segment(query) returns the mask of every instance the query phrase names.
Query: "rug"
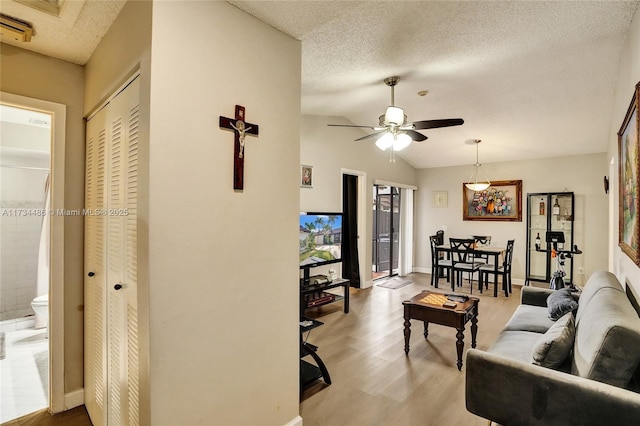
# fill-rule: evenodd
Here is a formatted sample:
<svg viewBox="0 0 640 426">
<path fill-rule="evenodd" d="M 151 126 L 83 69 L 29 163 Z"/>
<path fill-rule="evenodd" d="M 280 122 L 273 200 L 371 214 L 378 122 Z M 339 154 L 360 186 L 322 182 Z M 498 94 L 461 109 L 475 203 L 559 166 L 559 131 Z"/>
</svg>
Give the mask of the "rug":
<svg viewBox="0 0 640 426">
<path fill-rule="evenodd" d="M 408 285 L 412 284 L 412 281 L 404 279 L 404 278 L 397 277 L 393 277 L 393 278 L 386 279 L 377 284 L 377 286 L 392 289 L 398 289 Z"/>
</svg>

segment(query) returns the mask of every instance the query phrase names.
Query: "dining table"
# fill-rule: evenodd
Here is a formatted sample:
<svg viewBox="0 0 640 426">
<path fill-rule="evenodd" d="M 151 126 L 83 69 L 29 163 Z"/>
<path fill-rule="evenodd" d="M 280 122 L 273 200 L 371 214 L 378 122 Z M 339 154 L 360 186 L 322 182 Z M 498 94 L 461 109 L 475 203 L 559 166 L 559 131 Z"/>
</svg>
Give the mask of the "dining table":
<svg viewBox="0 0 640 426">
<path fill-rule="evenodd" d="M 492 258 L 493 262 L 489 262 L 489 264 L 493 264 L 495 270 L 488 273 L 497 273 L 504 260 L 504 255 L 506 251 L 505 247 L 490 245 L 478 245 L 474 248 L 474 252 L 480 255 Z M 436 254 L 438 257 L 440 253 L 446 253 L 447 259 L 451 259 L 451 244 L 442 244 L 440 245 L 436 245 Z M 482 280 L 482 274 L 480 274 L 478 287 L 481 292 L 482 290 L 483 283 Z M 455 292 L 455 283 L 453 279 L 450 279 L 451 285 L 451 290 Z M 502 255 L 502 260 L 500 259 Z"/>
</svg>

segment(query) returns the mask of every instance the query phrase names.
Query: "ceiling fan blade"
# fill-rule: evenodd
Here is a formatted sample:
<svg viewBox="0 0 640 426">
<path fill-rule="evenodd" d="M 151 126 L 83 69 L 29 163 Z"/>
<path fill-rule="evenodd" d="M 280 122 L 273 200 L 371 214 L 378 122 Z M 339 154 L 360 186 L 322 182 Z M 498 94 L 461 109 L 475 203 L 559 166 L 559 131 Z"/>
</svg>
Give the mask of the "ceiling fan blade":
<svg viewBox="0 0 640 426">
<path fill-rule="evenodd" d="M 415 130 L 436 128 L 453 126 L 462 125 L 464 122 L 464 120 L 460 118 L 453 119 L 449 119 L 429 120 L 419 121 L 412 123 Z"/>
<path fill-rule="evenodd" d="M 358 128 L 362 128 L 375 129 L 375 127 L 373 126 L 352 125 L 337 124 L 327 124 L 328 126 L 335 127 L 345 127 Z"/>
<path fill-rule="evenodd" d="M 405 133 L 409 135 L 412 139 L 413 141 L 420 142 L 425 140 L 429 138 L 428 137 L 416 131 L 412 130 L 405 130 Z"/>
<path fill-rule="evenodd" d="M 358 141 L 370 138 L 381 134 L 386 132 L 386 130 L 382 130 L 384 131 L 380 131 L 364 136 L 357 139 L 354 140 L 357 141 Z"/>
</svg>

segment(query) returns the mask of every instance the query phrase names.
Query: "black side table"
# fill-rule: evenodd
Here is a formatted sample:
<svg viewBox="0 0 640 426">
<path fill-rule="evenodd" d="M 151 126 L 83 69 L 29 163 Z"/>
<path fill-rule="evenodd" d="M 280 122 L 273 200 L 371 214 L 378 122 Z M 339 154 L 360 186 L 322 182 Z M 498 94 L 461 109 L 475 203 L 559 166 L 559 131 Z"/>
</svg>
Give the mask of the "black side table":
<svg viewBox="0 0 640 426">
<path fill-rule="evenodd" d="M 329 373 L 324 363 L 317 353 L 318 347 L 306 341 L 303 337 L 304 333 L 307 333 L 313 329 L 322 325 L 322 322 L 307 317 L 301 316 L 300 325 L 300 392 L 318 379 L 322 378 L 326 384 L 330 385 L 331 381 Z M 314 365 L 302 359 L 308 355 L 312 357 L 316 365 Z"/>
</svg>

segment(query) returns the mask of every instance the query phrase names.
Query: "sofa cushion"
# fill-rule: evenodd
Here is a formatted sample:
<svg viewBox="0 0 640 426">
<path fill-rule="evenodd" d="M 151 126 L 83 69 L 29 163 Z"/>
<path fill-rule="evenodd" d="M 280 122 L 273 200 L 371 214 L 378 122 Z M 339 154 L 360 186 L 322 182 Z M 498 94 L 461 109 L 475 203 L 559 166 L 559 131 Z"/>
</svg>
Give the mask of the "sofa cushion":
<svg viewBox="0 0 640 426">
<path fill-rule="evenodd" d="M 549 295 L 547 299 L 548 315 L 550 320 L 555 321 L 562 317 L 567 313 L 575 311 L 578 307 L 578 303 L 576 302 L 571 294 L 570 288 L 562 288 Z"/>
<path fill-rule="evenodd" d="M 579 302 L 579 306 L 576 315 L 575 322 L 577 327 L 583 314 L 583 312 L 597 293 L 604 288 L 610 288 L 625 292 L 622 286 L 615 275 L 607 271 L 595 271 L 589 278 L 580 295 Z"/>
<path fill-rule="evenodd" d="M 526 331 L 538 333 L 544 333 L 555 323 L 547 317 L 548 311 L 547 307 L 527 305 L 519 305 L 503 330 L 508 331 Z"/>
<path fill-rule="evenodd" d="M 488 351 L 497 355 L 524 362 L 531 363 L 531 357 L 532 349 L 540 337 L 540 333 L 524 331 L 502 331 L 495 342 L 491 346 Z"/>
<path fill-rule="evenodd" d="M 605 286 L 597 289 L 597 294 L 590 298 L 589 303 L 581 304 L 579 310 L 581 316 L 577 322 L 571 370 L 572 374 L 621 387 L 625 387 L 629 382 L 635 370 L 640 363 L 640 318 L 630 303 L 625 293 L 620 289 Z M 589 288 L 589 282 L 585 290 Z"/>
<path fill-rule="evenodd" d="M 569 312 L 559 319 L 554 324 L 548 331 L 538 338 L 532 351 L 532 361 L 534 364 L 549 368 L 558 368 L 563 364 L 569 355 L 574 343 L 575 333 L 575 329 L 573 313 Z"/>
</svg>

